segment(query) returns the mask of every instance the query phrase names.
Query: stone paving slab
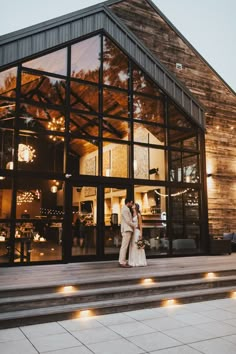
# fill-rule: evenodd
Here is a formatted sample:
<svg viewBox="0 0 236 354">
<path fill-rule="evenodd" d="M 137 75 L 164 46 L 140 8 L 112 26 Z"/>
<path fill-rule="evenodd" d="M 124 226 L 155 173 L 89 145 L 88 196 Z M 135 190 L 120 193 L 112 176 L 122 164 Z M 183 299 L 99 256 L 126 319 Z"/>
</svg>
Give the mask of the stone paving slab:
<svg viewBox="0 0 236 354">
<path fill-rule="evenodd" d="M 9 354 L 42 354 L 119 354 L 200 354 L 236 354 L 236 311 L 234 311 L 236 299 L 221 299 L 217 300 L 158 308 L 145 309 L 120 313 L 69 320 L 26 326 L 21 326 L 10 329 L 0 330 L 0 353 Z"/>
</svg>

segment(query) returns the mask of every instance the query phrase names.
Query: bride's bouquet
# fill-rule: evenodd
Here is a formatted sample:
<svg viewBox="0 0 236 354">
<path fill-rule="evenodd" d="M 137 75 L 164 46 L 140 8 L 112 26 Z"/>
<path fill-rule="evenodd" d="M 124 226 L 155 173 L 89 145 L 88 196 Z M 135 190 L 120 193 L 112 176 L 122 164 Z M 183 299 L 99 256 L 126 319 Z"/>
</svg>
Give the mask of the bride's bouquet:
<svg viewBox="0 0 236 354">
<path fill-rule="evenodd" d="M 150 244 L 147 240 L 143 239 L 139 239 L 136 243 L 137 244 L 137 248 L 140 249 L 145 249 L 146 246 L 150 246 Z"/>
</svg>

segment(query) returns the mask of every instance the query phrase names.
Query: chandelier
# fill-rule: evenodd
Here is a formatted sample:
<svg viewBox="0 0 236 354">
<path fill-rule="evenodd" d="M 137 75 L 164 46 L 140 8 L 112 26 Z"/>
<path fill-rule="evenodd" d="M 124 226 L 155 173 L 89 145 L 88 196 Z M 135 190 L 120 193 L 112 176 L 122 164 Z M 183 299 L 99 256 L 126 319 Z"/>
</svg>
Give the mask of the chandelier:
<svg viewBox="0 0 236 354">
<path fill-rule="evenodd" d="M 21 205 L 23 203 L 32 203 L 34 199 L 34 195 L 30 192 L 24 192 L 17 195 L 17 205 Z"/>
<path fill-rule="evenodd" d="M 35 157 L 36 157 L 35 150 L 32 146 L 23 144 L 19 144 L 18 147 L 18 161 L 21 162 L 27 162 L 25 163 L 33 162 Z"/>
<path fill-rule="evenodd" d="M 40 190 L 37 189 L 33 191 L 19 191 L 17 195 L 17 205 L 22 205 L 22 203 L 31 203 L 35 200 L 40 200 L 40 194 L 41 194 Z"/>
<path fill-rule="evenodd" d="M 63 132 L 65 131 L 65 122 L 64 117 L 61 117 L 57 119 L 56 118 L 52 118 L 52 122 L 51 120 L 48 124 L 48 129 L 52 131 Z M 48 137 L 54 141 L 55 141 L 59 140 L 64 141 L 64 137 L 60 136 L 51 135 Z"/>
</svg>

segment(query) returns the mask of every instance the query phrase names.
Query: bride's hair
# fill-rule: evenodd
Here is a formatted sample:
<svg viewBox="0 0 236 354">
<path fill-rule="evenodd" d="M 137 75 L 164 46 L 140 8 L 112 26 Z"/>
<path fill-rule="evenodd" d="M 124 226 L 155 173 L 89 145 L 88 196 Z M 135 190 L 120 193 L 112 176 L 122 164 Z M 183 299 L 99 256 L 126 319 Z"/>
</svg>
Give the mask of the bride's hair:
<svg viewBox="0 0 236 354">
<path fill-rule="evenodd" d="M 138 214 L 141 214 L 140 207 L 138 203 L 135 203 L 135 207 Z"/>
</svg>

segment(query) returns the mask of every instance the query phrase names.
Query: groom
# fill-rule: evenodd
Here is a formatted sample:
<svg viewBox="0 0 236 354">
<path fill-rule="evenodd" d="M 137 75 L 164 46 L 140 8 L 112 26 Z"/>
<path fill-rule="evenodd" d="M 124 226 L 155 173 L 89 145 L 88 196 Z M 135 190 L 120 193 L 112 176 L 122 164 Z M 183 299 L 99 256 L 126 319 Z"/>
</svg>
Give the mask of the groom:
<svg viewBox="0 0 236 354">
<path fill-rule="evenodd" d="M 121 213 L 121 227 L 122 243 L 120 248 L 119 259 L 119 266 L 123 268 L 130 268 L 131 266 L 127 264 L 126 258 L 127 250 L 129 246 L 131 238 L 132 235 L 135 228 L 135 224 L 132 221 L 132 215 L 130 209 L 133 203 L 134 202 L 130 199 L 126 198 L 125 200 L 125 204 L 122 208 Z"/>
</svg>

